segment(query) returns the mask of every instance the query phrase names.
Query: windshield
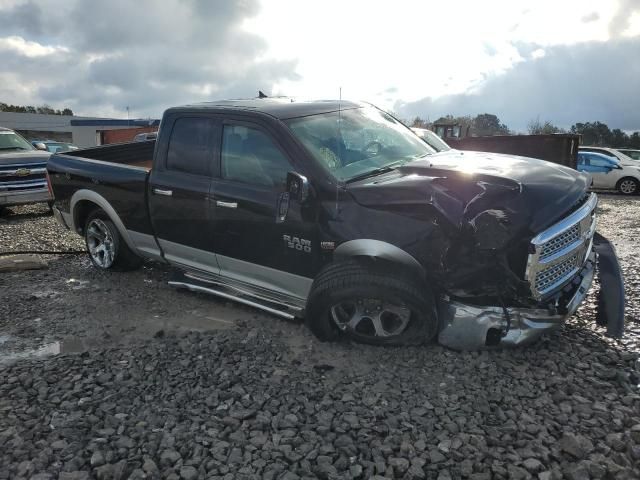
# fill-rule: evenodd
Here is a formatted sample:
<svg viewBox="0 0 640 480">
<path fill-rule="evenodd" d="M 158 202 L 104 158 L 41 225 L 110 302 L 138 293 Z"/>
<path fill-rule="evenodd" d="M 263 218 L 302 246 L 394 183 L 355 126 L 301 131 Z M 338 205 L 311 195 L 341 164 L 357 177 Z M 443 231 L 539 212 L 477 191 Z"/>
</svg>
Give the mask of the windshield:
<svg viewBox="0 0 640 480">
<path fill-rule="evenodd" d="M 431 131 L 426 129 L 418 128 L 411 129 L 430 146 L 439 152 L 452 150 L 451 149 L 448 144 L 445 143 L 438 135 Z"/>
<path fill-rule="evenodd" d="M 434 153 L 432 149 L 405 126 L 377 108 L 369 107 L 289 119 L 287 123 L 295 135 L 304 145 L 319 163 L 341 182 L 384 169 L 400 165 L 415 159 Z"/>
<path fill-rule="evenodd" d="M 12 131 L 2 130 L 0 133 L 0 151 L 5 150 L 33 150 L 34 148 L 32 145 L 19 135 Z"/>
</svg>

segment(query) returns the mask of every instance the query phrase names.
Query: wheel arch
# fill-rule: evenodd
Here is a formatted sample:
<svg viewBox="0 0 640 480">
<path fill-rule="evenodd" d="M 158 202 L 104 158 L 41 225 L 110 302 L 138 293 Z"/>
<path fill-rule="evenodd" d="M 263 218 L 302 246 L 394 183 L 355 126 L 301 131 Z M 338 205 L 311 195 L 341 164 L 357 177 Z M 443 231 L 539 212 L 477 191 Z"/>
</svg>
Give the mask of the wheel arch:
<svg viewBox="0 0 640 480">
<path fill-rule="evenodd" d="M 376 260 L 381 260 L 386 263 L 407 269 L 423 281 L 426 277 L 426 272 L 422 265 L 411 255 L 404 250 L 394 245 L 383 241 L 372 239 L 357 239 L 348 241 L 339 245 L 334 252 L 334 256 L 337 260 L 341 260 L 363 258 Z"/>
<path fill-rule="evenodd" d="M 628 175 L 621 178 L 616 182 L 615 189 L 618 190 L 619 190 L 621 183 L 625 180 L 633 180 L 636 184 L 636 185 L 640 186 L 640 179 L 630 175 Z"/>
<path fill-rule="evenodd" d="M 72 227 L 78 234 L 83 234 L 84 224 L 89 214 L 96 208 L 102 209 L 117 228 L 118 232 L 129 248 L 136 252 L 137 248 L 131 239 L 124 224 L 115 210 L 106 199 L 99 194 L 90 190 L 83 189 L 75 192 L 72 197 L 70 203 L 70 210 L 73 223 Z"/>
</svg>

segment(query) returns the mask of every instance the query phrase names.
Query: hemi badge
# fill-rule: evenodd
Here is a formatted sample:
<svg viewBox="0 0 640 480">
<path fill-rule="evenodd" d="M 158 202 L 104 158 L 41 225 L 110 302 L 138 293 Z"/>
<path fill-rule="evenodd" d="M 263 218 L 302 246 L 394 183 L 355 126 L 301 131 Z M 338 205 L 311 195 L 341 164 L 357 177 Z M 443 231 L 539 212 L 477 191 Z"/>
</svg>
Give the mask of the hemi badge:
<svg viewBox="0 0 640 480">
<path fill-rule="evenodd" d="M 334 250 L 335 248 L 335 242 L 333 241 L 322 241 L 320 245 L 322 250 Z"/>
<path fill-rule="evenodd" d="M 15 174 L 16 176 L 21 177 L 27 176 L 31 174 L 31 170 L 26 168 L 21 168 L 17 170 L 16 169 Z"/>
</svg>

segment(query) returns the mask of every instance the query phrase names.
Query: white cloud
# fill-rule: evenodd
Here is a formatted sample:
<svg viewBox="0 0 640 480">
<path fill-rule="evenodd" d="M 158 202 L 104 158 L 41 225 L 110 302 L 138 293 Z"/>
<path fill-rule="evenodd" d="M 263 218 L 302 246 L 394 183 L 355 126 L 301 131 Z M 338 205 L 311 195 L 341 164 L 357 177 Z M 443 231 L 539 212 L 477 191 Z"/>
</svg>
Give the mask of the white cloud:
<svg viewBox="0 0 640 480">
<path fill-rule="evenodd" d="M 296 0 L 266 0 L 259 15 L 244 22 L 244 28 L 269 40 L 266 54 L 274 58 L 297 58 L 300 81 L 284 81 L 277 85 L 277 93 L 309 97 L 336 97 L 339 87 L 347 98 L 365 99 L 388 108 L 398 100 L 411 101 L 428 96 L 434 97 L 474 91 L 488 78 L 506 72 L 521 62 L 543 56 L 545 47 L 608 40 L 608 24 L 616 13 L 616 3 L 596 0 L 540 0 L 536 2 L 491 0 L 462 2 L 432 2 L 397 0 L 391 2 L 326 0 L 319 2 L 300 2 Z M 531 55 L 524 58 L 518 48 L 523 44 L 532 44 Z M 395 86 L 396 92 L 390 93 L 385 90 Z"/>
<path fill-rule="evenodd" d="M 367 100 L 386 108 L 431 99 L 483 92 L 488 83 L 529 63 L 536 66 L 531 73 L 552 74 L 540 70 L 554 47 L 566 47 L 568 52 L 581 46 L 596 46 L 619 39 L 640 35 L 640 0 L 539 0 L 430 2 L 403 0 L 308 0 L 240 0 L 166 0 L 159 9 L 154 2 L 117 0 L 93 3 L 91 9 L 79 0 L 0 0 L 0 75 L 11 74 L 11 80 L 0 86 L 0 101 L 36 104 L 45 102 L 88 114 L 124 114 L 124 107 L 129 104 L 133 115 L 157 116 L 168 106 L 207 99 L 254 96 L 258 89 L 272 93 L 314 98 L 336 98 L 341 87 L 343 98 Z M 505 98 L 510 101 L 514 91 L 503 91 Z"/>
<path fill-rule="evenodd" d="M 0 37 L 0 51 L 11 51 L 27 57 L 33 58 L 56 54 L 57 53 L 65 53 L 70 52 L 68 48 L 60 46 L 43 45 L 34 41 L 29 41 L 19 36 L 9 36 L 4 38 Z"/>
</svg>

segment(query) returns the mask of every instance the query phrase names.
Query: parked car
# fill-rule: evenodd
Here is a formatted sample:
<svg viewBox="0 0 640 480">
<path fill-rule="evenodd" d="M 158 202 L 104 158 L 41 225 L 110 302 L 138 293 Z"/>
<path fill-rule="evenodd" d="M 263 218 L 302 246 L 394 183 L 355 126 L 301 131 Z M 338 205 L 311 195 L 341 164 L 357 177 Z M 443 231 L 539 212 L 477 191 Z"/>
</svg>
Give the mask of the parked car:
<svg viewBox="0 0 640 480">
<path fill-rule="evenodd" d="M 344 101 L 299 102 L 258 99 L 173 107 L 164 113 L 158 142 L 140 142 L 55 154 L 47 165 L 56 199 L 54 214 L 62 225 L 84 236 L 92 263 L 101 270 L 135 269 L 144 258 L 165 262 L 183 271 L 169 284 L 232 299 L 287 318 L 302 317 L 317 337 L 328 341 L 343 335 L 360 342 L 384 345 L 419 344 L 437 337 L 440 343 L 458 349 L 475 349 L 487 346 L 525 344 L 563 323 L 582 303 L 591 285 L 597 254 L 602 275 L 601 294 L 607 305 L 599 319 L 613 336 L 623 335 L 624 297 L 619 265 L 610 242 L 595 233 L 597 195 L 588 193 L 589 177 L 575 170 L 539 160 L 489 153 L 452 151 L 436 153 L 406 127 L 386 113 L 369 105 Z"/>
<path fill-rule="evenodd" d="M 46 163 L 50 156 L 50 153 L 38 151 L 24 138 L 12 130 L 0 127 L 0 214 L 5 207 L 23 204 L 46 202 L 51 204 L 53 197 L 47 180 L 46 169 Z"/>
<path fill-rule="evenodd" d="M 584 151 L 579 151 L 578 156 L 578 170 L 589 173 L 593 181 L 592 185 L 596 188 L 607 189 L 614 189 L 625 195 L 634 195 L 640 193 L 640 166 L 634 166 L 624 165 L 615 158 L 599 153 Z"/>
<path fill-rule="evenodd" d="M 157 136 L 157 132 L 149 132 L 145 133 L 136 134 L 133 140 L 134 142 L 138 142 L 156 140 Z"/>
<path fill-rule="evenodd" d="M 588 152 L 601 154 L 613 159 L 617 160 L 620 164 L 624 165 L 628 165 L 635 166 L 639 165 L 637 161 L 616 149 L 605 147 L 579 146 L 579 152 Z"/>
<path fill-rule="evenodd" d="M 62 142 L 50 140 L 32 140 L 31 143 L 36 149 L 50 152 L 51 153 L 65 152 L 67 151 L 78 150 L 79 147 L 71 143 L 66 142 Z"/>
<path fill-rule="evenodd" d="M 636 149 L 632 149 L 620 148 L 615 150 L 635 160 L 640 160 L 640 150 Z"/>
<path fill-rule="evenodd" d="M 451 147 L 435 133 L 433 131 L 426 129 L 414 127 L 410 129 L 437 152 L 452 150 Z"/>
</svg>

